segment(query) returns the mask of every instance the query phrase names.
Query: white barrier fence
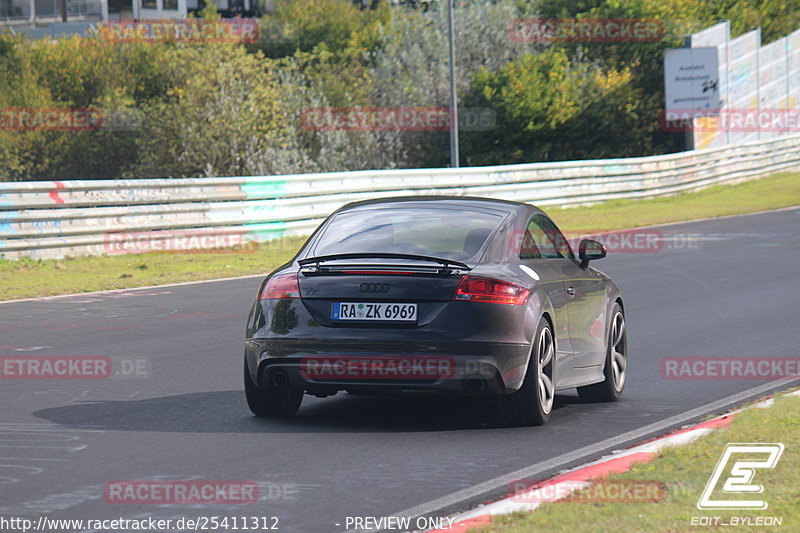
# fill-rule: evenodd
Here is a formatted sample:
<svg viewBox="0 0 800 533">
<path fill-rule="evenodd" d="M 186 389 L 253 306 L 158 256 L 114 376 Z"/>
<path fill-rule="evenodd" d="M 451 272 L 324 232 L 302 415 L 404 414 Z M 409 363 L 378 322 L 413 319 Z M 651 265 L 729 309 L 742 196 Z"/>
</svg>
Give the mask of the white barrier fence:
<svg viewBox="0 0 800 533">
<path fill-rule="evenodd" d="M 486 196 L 534 203 L 538 205 L 577 205 L 613 199 L 663 196 L 723 183 L 733 183 L 782 171 L 800 171 L 800 136 L 796 135 L 733 146 L 641 158 L 578 161 L 454 169 L 392 170 L 256 177 L 69 181 L 57 182 L 0 182 L 0 257 L 14 260 L 22 257 L 47 258 L 91 254 L 114 254 L 227 246 L 309 233 L 331 212 L 346 203 L 366 198 L 431 194 Z"/>
</svg>

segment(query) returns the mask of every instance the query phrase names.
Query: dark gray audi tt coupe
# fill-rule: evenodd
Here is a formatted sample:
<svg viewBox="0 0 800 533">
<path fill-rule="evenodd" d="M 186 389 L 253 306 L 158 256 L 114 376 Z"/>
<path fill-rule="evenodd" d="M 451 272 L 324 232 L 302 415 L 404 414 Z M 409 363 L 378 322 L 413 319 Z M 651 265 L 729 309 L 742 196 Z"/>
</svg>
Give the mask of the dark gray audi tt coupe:
<svg viewBox="0 0 800 533">
<path fill-rule="evenodd" d="M 353 393 L 423 390 L 498 397 L 505 419 L 516 425 L 539 425 L 549 420 L 556 391 L 576 387 L 581 398 L 593 401 L 615 401 L 621 397 L 626 378 L 627 357 L 624 307 L 618 287 L 606 275 L 590 266 L 590 262 L 606 256 L 605 246 L 594 240 L 581 240 L 577 258 L 563 234 L 543 211 L 529 204 L 482 198 L 429 196 L 378 199 L 347 204 L 326 218 L 291 261 L 277 269 L 263 280 L 248 318 L 245 347 L 244 382 L 247 402 L 254 415 L 271 417 L 290 416 L 298 411 L 304 393 L 324 398 L 343 389 Z"/>
</svg>

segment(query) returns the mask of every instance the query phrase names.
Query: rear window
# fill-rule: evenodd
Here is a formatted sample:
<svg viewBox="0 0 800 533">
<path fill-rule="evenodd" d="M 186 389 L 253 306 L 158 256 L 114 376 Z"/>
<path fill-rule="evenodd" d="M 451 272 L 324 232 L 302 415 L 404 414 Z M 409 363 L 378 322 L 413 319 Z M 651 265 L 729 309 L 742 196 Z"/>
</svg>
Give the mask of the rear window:
<svg viewBox="0 0 800 533">
<path fill-rule="evenodd" d="M 503 215 L 459 209 L 437 208 L 379 208 L 344 212 L 337 215 L 330 221 L 312 254 L 318 256 L 345 253 L 399 253 L 423 255 L 462 261 L 473 259 L 481 249 L 489 236 L 504 219 Z"/>
</svg>

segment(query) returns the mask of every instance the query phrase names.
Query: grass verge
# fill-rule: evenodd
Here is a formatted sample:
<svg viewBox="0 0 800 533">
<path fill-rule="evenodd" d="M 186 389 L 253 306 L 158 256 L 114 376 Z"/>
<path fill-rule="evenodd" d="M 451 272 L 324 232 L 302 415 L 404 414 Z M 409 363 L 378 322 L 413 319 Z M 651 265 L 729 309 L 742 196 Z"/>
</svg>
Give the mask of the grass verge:
<svg viewBox="0 0 800 533">
<path fill-rule="evenodd" d="M 583 230 L 606 231 L 723 216 L 749 213 L 792 206 L 800 204 L 800 173 L 783 173 L 734 185 L 721 185 L 694 192 L 669 197 L 639 200 L 614 200 L 583 208 L 549 208 L 545 210 L 563 230 Z"/>
<path fill-rule="evenodd" d="M 689 445 L 666 449 L 650 463 L 634 465 L 629 472 L 606 477 L 607 486 L 651 486 L 656 483 L 664 487 L 663 498 L 656 502 L 588 503 L 581 498 L 544 504 L 535 511 L 495 517 L 490 524 L 473 529 L 469 533 L 528 533 L 534 531 L 568 531 L 572 533 L 607 531 L 642 532 L 675 532 L 716 530 L 778 532 L 800 531 L 800 397 L 787 395 L 777 399 L 772 407 L 749 409 L 736 416 L 729 428 L 717 430 Z M 713 498 L 765 500 L 769 509 L 728 511 L 697 509 L 696 505 L 727 443 L 784 443 L 785 451 L 774 469 L 757 469 L 752 482 L 764 486 L 761 494 L 733 495 L 715 491 Z M 756 525 L 757 516 L 766 522 L 769 517 L 781 518 L 782 525 Z M 693 517 L 704 517 L 712 523 L 718 517 L 716 526 L 692 525 Z M 749 524 L 742 527 L 724 526 L 738 520 Z M 719 480 L 720 487 L 730 473 L 731 460 L 727 473 Z M 702 519 L 694 518 L 698 525 Z"/>
<path fill-rule="evenodd" d="M 244 250 L 201 251 L 189 253 L 158 253 L 70 258 L 59 260 L 40 260 L 0 261 L 0 300 L 133 287 L 264 273 L 289 260 L 304 241 L 300 238 L 289 238 Z M 588 207 L 568 209 L 548 208 L 548 212 L 562 229 L 597 232 L 696 219 L 746 213 L 791 206 L 800 204 L 800 173 L 784 173 L 731 186 L 718 186 L 692 193 L 659 199 L 612 201 Z"/>
<path fill-rule="evenodd" d="M 239 250 L 225 249 L 175 253 L 163 252 L 109 256 L 88 256 L 55 260 L 38 260 L 0 261 L 0 277 L 3 281 L 0 291 L 0 300 L 115 289 L 229 277 L 251 274 L 266 273 L 290 259 L 304 242 L 305 238 L 286 238 Z"/>
</svg>

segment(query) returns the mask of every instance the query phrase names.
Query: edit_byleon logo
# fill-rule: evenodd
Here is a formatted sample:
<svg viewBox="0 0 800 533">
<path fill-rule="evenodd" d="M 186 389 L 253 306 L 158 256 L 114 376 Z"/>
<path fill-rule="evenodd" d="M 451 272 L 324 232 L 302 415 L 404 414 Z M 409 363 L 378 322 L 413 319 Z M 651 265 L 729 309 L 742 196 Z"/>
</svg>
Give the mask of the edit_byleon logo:
<svg viewBox="0 0 800 533">
<path fill-rule="evenodd" d="M 697 504 L 697 508 L 703 510 L 717 509 L 732 510 L 762 510 L 768 508 L 768 502 L 760 499 L 752 499 L 752 495 L 761 493 L 765 490 L 761 484 L 752 483 L 758 469 L 770 469 L 775 468 L 784 450 L 784 445 L 780 443 L 730 443 L 726 447 L 715 468 Z M 719 490 L 726 495 L 726 499 L 712 499 L 714 493 Z M 725 477 L 720 489 L 720 480 Z"/>
</svg>

